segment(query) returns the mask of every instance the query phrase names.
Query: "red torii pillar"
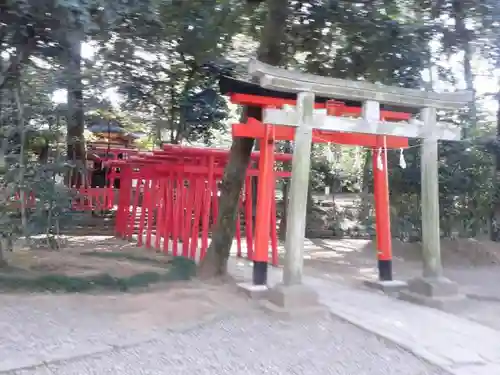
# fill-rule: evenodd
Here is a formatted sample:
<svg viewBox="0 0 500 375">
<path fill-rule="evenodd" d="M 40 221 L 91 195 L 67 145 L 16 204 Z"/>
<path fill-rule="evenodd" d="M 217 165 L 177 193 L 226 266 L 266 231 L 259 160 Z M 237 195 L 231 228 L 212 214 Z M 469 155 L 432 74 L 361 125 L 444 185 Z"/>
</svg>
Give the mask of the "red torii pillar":
<svg viewBox="0 0 500 375">
<path fill-rule="evenodd" d="M 378 140 L 384 146 L 372 149 L 372 161 L 374 180 L 374 194 L 375 208 L 376 230 L 376 243 L 379 277 L 380 281 L 392 281 L 392 241 L 390 221 L 390 211 L 389 190 L 388 175 L 387 152 L 383 136 L 377 136 Z"/>
<path fill-rule="evenodd" d="M 270 230 L 273 196 L 275 192 L 274 161 L 274 127 L 271 125 L 265 125 L 265 133 L 261 142 L 259 166 L 259 179 L 257 197 L 255 239 L 255 248 L 253 256 L 253 283 L 256 285 L 267 285 L 267 273 L 269 250 Z"/>
</svg>

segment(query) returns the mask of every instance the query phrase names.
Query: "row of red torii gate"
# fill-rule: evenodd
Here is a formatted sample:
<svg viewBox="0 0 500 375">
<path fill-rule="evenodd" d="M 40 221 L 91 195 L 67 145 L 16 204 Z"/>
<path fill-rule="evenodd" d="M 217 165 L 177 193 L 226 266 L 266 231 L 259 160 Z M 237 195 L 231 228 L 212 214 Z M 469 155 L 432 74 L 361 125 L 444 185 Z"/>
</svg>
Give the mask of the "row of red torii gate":
<svg viewBox="0 0 500 375">
<path fill-rule="evenodd" d="M 139 152 L 128 149 L 111 149 L 111 154 L 122 154 L 122 159 L 112 158 L 104 161 L 108 168 L 108 187 L 80 189 L 87 208 L 98 210 L 116 208 L 116 218 L 115 231 L 118 236 L 137 242 L 137 246 L 143 246 L 177 256 L 187 257 L 199 261 L 204 257 L 210 242 L 210 235 L 218 216 L 220 185 L 229 155 L 229 150 L 165 145 L 162 149 L 149 152 Z M 261 272 L 254 272 L 254 284 L 265 284 L 267 264 L 278 265 L 280 257 L 277 233 L 277 205 L 275 191 L 276 180 L 290 178 L 291 173 L 281 165 L 292 160 L 292 155 L 275 152 L 276 141 L 294 141 L 295 127 L 265 123 L 255 118 L 249 118 L 246 122 L 232 125 L 232 137 L 250 137 L 260 141 L 260 151 L 252 153 L 237 208 L 234 251 L 237 256 L 251 259 Z M 387 170 L 387 149 L 408 147 L 408 138 L 401 136 L 387 136 L 313 129 L 312 142 L 362 146 L 371 148 L 373 153 L 373 164 L 377 253 L 380 280 L 392 280 L 392 265 L 388 175 Z M 271 109 L 280 109 L 296 105 L 295 96 L 284 92 L 264 90 L 258 85 L 227 79 L 220 86 L 234 104 Z M 340 117 L 359 117 L 363 114 L 359 103 L 345 102 L 323 98 L 316 98 L 314 108 L 326 110 L 327 116 Z M 379 119 L 395 122 L 409 120 L 412 113 L 382 110 Z M 254 178 L 258 178 L 257 195 L 252 191 Z M 120 180 L 119 189 L 115 189 L 117 180 Z M 256 195 L 257 202 L 252 202 Z"/>
<path fill-rule="evenodd" d="M 260 151 L 253 154 L 246 169 L 245 183 L 239 195 L 228 194 L 229 203 L 220 207 L 219 190 L 220 181 L 239 178 L 230 169 L 224 170 L 228 160 L 229 151 L 172 146 L 148 153 L 124 154 L 122 160 L 107 160 L 109 188 L 88 190 L 84 196 L 91 209 L 111 208 L 117 200 L 116 231 L 118 236 L 136 240 L 137 244 L 199 261 L 205 257 L 210 240 L 210 234 L 218 217 L 225 218 L 234 212 L 236 219 L 235 255 L 248 257 L 253 263 L 253 284 L 240 286 L 248 291 L 263 291 L 271 302 L 280 307 L 296 307 L 317 298 L 302 282 L 306 205 L 310 167 L 311 142 L 320 142 L 364 146 L 372 149 L 376 226 L 376 244 L 380 286 L 384 288 L 397 285 L 392 280 L 392 265 L 387 150 L 408 148 L 408 138 L 420 138 L 422 237 L 423 276 L 408 281 L 408 291 L 400 294 L 409 300 L 423 302 L 433 306 L 441 299 L 459 298 L 458 286 L 444 277 L 440 254 L 438 148 L 438 140 L 460 140 L 461 129 L 453 125 L 438 122 L 438 110 L 458 110 L 471 102 L 474 94 L 468 91 L 440 93 L 311 75 L 278 68 L 251 59 L 248 72 L 259 83 L 255 84 L 228 79 L 221 81 L 221 92 L 229 95 L 232 103 L 260 108 L 261 118 L 248 118 L 246 123 L 232 125 L 233 137 L 256 138 L 260 143 Z M 291 177 L 290 198 L 287 203 L 287 223 L 282 282 L 267 292 L 267 272 L 269 262 L 277 266 L 280 258 L 276 233 L 277 214 L 275 192 L 276 179 Z M 294 153 L 290 155 L 275 153 L 275 143 L 282 140 L 294 140 Z M 254 212 L 252 179 L 258 177 L 256 208 Z M 291 160 L 292 172 L 283 171 L 278 164 Z M 115 199 L 113 186 L 116 179 L 120 180 L 119 196 Z"/>
</svg>

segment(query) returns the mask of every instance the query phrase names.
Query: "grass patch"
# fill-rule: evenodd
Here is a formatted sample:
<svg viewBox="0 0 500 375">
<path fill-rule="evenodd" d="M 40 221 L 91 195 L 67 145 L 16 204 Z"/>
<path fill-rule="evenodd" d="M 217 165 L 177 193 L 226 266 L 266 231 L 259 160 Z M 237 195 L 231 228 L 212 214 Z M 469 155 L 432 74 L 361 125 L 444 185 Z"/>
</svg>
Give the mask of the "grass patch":
<svg viewBox="0 0 500 375">
<path fill-rule="evenodd" d="M 195 262 L 189 258 L 179 257 L 174 257 L 170 262 L 170 268 L 167 277 L 169 281 L 184 280 L 189 280 L 195 276 L 197 271 L 197 267 Z"/>
<path fill-rule="evenodd" d="M 129 291 L 135 288 L 146 287 L 155 283 L 161 282 L 182 281 L 188 281 L 195 275 L 196 269 L 196 265 L 192 260 L 184 258 L 175 258 L 169 263 L 167 271 L 161 272 L 142 272 L 132 276 L 126 277 L 114 277 L 106 273 L 92 276 L 70 276 L 57 274 L 45 275 L 31 277 L 28 275 L 0 274 L 0 289 L 5 290 L 19 290 L 34 291 L 67 292 L 71 293 L 80 292 L 87 292 L 95 290 Z"/>
<path fill-rule="evenodd" d="M 172 260 L 170 259 L 161 260 L 133 254 L 128 253 L 112 252 L 90 251 L 86 251 L 88 252 L 83 252 L 78 255 L 84 256 L 95 257 L 107 259 L 128 260 L 138 262 L 145 263 L 153 265 L 157 265 L 164 266 L 172 263 Z"/>
</svg>

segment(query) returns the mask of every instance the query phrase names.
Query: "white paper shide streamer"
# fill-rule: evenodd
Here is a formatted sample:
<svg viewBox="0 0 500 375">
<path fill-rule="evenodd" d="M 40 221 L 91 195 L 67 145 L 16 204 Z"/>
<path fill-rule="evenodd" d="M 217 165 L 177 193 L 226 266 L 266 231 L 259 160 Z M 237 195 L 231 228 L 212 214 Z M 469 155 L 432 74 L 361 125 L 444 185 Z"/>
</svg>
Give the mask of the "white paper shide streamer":
<svg viewBox="0 0 500 375">
<path fill-rule="evenodd" d="M 404 156 L 404 151 L 402 147 L 400 150 L 400 153 L 399 164 L 402 169 L 405 169 L 407 166 Z"/>
<path fill-rule="evenodd" d="M 332 165 L 335 161 L 335 156 L 331 149 L 331 144 L 330 141 L 327 145 L 326 153 L 325 156 L 328 163 L 332 163 Z"/>
<path fill-rule="evenodd" d="M 361 160 L 361 153 L 359 149 L 356 149 L 355 152 L 355 168 L 356 170 L 361 168 L 362 167 Z"/>
<path fill-rule="evenodd" d="M 384 167 L 383 169 L 382 151 L 382 148 L 379 148 L 377 154 L 377 169 L 381 171 L 383 171 Z"/>
</svg>

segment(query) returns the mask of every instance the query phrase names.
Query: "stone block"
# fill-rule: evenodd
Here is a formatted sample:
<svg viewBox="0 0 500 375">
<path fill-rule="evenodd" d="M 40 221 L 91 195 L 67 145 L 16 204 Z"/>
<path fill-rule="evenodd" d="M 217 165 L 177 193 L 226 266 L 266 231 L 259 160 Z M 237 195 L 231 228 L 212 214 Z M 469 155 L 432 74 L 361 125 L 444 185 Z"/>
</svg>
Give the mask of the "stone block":
<svg viewBox="0 0 500 375">
<path fill-rule="evenodd" d="M 296 319 L 304 317 L 305 318 L 318 317 L 318 319 L 327 319 L 330 315 L 329 310 L 325 307 L 321 305 L 308 306 L 304 306 L 300 308 L 284 308 L 276 305 L 267 300 L 264 299 L 259 302 L 260 307 L 267 313 L 279 319 Z"/>
<path fill-rule="evenodd" d="M 399 293 L 398 298 L 405 301 L 428 307 L 439 309 L 444 311 L 451 312 L 457 311 L 464 308 L 467 304 L 467 300 L 465 296 L 458 294 L 454 296 L 442 297 L 429 297 L 407 291 L 403 291 Z"/>
<path fill-rule="evenodd" d="M 269 289 L 267 285 L 255 285 L 251 283 L 239 283 L 241 284 L 237 284 L 237 287 L 238 291 L 244 293 L 244 294 L 252 299 L 261 300 L 259 299 L 264 299 L 268 297 Z"/>
<path fill-rule="evenodd" d="M 413 279 L 408 282 L 408 288 L 409 292 L 428 297 L 433 298 L 446 297 L 455 296 L 459 294 L 458 284 L 444 277 L 438 278 L 417 278 Z"/>
<path fill-rule="evenodd" d="M 440 278 L 416 278 L 408 282 L 408 289 L 400 292 L 399 298 L 403 300 L 425 306 L 439 309 L 447 311 L 456 311 L 466 306 L 467 299 L 464 294 L 459 293 L 459 285 L 446 278 L 442 277 Z"/>
<path fill-rule="evenodd" d="M 398 280 L 385 281 L 375 280 L 363 280 L 363 284 L 369 288 L 381 291 L 386 294 L 392 295 L 393 294 L 397 294 L 402 291 L 408 289 L 408 283 L 404 281 Z"/>
<path fill-rule="evenodd" d="M 309 288 L 301 284 L 288 286 L 283 284 L 277 284 L 274 288 L 270 289 L 268 294 L 267 299 L 261 301 L 261 306 L 265 311 L 277 316 L 280 318 L 298 318 L 298 317 L 315 315 L 328 316 L 328 311 L 324 306 L 319 303 L 317 293 Z"/>
<path fill-rule="evenodd" d="M 283 284 L 279 284 L 269 290 L 268 299 L 269 302 L 279 307 L 290 309 L 302 308 L 306 306 L 314 306 L 319 305 L 317 293 L 303 284 L 287 286 Z"/>
</svg>

